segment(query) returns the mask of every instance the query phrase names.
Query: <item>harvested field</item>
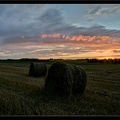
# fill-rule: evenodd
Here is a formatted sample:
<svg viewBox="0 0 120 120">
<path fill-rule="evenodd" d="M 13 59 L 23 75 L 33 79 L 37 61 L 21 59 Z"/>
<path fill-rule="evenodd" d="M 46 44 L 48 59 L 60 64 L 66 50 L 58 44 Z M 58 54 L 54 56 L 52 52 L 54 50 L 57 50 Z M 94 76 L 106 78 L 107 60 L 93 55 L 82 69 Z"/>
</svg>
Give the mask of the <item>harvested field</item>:
<svg viewBox="0 0 120 120">
<path fill-rule="evenodd" d="M 83 63 L 77 61 L 77 63 L 73 61 L 70 63 L 74 64 L 78 65 L 86 71 L 87 75 L 87 83 L 85 91 L 83 95 L 70 100 L 64 99 L 58 98 L 60 97 L 55 98 L 52 96 L 44 92 L 45 81 L 45 77 L 36 78 L 32 77 L 31 78 L 28 74 L 30 63 L 0 63 L 0 115 L 120 115 L 120 64 L 91 64 L 87 63 L 83 64 Z M 52 65 L 50 64 L 46 64 L 47 68 L 48 68 Z M 69 61 L 65 61 L 63 62 L 69 63 L 71 62 Z"/>
</svg>

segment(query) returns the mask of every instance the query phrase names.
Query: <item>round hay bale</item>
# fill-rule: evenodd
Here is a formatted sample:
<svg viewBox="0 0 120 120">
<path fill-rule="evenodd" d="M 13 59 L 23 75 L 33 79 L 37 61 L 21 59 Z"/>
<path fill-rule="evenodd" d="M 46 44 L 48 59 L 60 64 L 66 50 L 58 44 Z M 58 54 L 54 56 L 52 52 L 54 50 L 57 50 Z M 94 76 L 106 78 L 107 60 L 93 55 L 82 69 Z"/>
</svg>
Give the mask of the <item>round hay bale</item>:
<svg viewBox="0 0 120 120">
<path fill-rule="evenodd" d="M 46 76 L 45 85 L 45 89 L 48 91 L 57 95 L 69 97 L 73 96 L 71 95 L 82 94 L 84 92 L 86 84 L 86 78 L 87 78 L 86 74 L 84 70 L 74 65 L 69 65 L 63 62 L 55 62 L 55 64 L 54 62 L 50 68 L 49 67 L 47 78 Z"/>
<path fill-rule="evenodd" d="M 70 96 L 72 92 L 72 86 L 73 82 L 72 78 L 73 80 L 72 76 L 73 78 L 71 71 L 68 66 L 68 65 L 62 62 L 55 62 L 57 63 L 53 63 L 51 67 L 49 68 L 47 78 L 46 76 L 45 85 L 45 89 L 48 89 L 46 90 L 52 93 L 56 93 L 56 94 L 61 96 L 63 95 Z"/>
<path fill-rule="evenodd" d="M 47 68 L 45 64 L 43 63 L 31 63 L 29 70 L 29 76 L 37 77 L 44 76 L 45 76 L 47 72 Z"/>
<path fill-rule="evenodd" d="M 84 93 L 86 85 L 87 77 L 87 75 L 85 71 L 81 68 L 75 65 L 72 65 L 73 69 L 72 68 L 73 79 L 74 77 L 73 82 L 74 80 L 73 84 L 72 93 L 74 95 L 78 95 L 76 94 L 81 95 Z"/>
</svg>

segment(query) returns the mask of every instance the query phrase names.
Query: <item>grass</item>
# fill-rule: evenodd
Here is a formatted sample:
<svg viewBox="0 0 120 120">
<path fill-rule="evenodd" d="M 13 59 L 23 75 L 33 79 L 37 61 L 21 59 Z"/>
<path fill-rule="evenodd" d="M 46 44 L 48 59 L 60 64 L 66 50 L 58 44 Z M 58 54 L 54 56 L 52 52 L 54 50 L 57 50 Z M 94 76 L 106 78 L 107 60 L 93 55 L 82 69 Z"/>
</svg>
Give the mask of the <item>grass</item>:
<svg viewBox="0 0 120 120">
<path fill-rule="evenodd" d="M 45 77 L 37 78 L 32 77 L 28 76 L 29 68 L 30 63 L 22 63 L 13 62 L 15 63 L 9 62 L 11 63 L 4 62 L 0 63 L 0 115 L 54 115 L 120 115 L 120 64 L 109 64 L 93 63 L 91 64 L 84 61 L 70 61 L 66 60 L 65 62 L 71 64 L 75 64 L 80 66 L 86 71 L 87 75 L 87 83 L 85 91 L 83 95 L 79 97 L 74 98 L 70 100 L 64 99 L 45 93 L 44 88 L 45 81 Z M 51 64 L 46 64 L 48 68 L 49 68 Z"/>
</svg>

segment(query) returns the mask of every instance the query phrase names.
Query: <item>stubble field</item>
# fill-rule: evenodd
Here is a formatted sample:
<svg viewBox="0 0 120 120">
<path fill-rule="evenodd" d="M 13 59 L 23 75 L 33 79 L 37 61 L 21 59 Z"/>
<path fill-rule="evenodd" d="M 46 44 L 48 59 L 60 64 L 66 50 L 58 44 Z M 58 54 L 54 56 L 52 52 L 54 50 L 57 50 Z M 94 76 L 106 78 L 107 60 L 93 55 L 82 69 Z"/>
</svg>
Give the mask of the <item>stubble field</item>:
<svg viewBox="0 0 120 120">
<path fill-rule="evenodd" d="M 51 95 L 44 92 L 45 77 L 37 78 L 32 77 L 28 76 L 30 62 L 23 63 L 13 62 L 0 62 L 0 115 L 46 115 L 44 116 L 51 115 L 120 115 L 120 64 L 96 63 L 90 63 L 78 61 L 67 61 L 67 60 L 63 62 L 65 62 L 69 64 L 75 64 L 80 66 L 86 71 L 87 75 L 87 83 L 86 88 L 84 93 L 81 97 L 77 97 L 70 100 L 64 99 L 59 98 L 61 97 L 55 97 Z M 46 64 L 48 68 L 50 67 L 52 63 L 46 63 Z"/>
</svg>

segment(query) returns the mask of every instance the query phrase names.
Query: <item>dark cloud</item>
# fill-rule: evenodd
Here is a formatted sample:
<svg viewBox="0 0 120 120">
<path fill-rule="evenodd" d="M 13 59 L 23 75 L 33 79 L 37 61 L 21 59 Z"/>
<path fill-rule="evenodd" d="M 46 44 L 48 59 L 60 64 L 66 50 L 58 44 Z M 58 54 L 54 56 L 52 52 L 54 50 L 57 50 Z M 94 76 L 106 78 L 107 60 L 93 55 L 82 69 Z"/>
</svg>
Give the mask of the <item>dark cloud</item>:
<svg viewBox="0 0 120 120">
<path fill-rule="evenodd" d="M 45 23 L 49 23 L 47 24 L 51 23 L 49 24 L 56 23 L 61 23 L 61 22 L 63 18 L 62 17 L 62 13 L 57 9 L 55 9 L 51 8 L 53 9 L 48 9 L 43 13 L 45 14 L 42 14 L 39 18 L 39 20 Z"/>
<path fill-rule="evenodd" d="M 89 11 L 89 15 L 93 15 L 97 13 L 101 8 L 100 4 L 99 6 L 94 7 Z"/>
<path fill-rule="evenodd" d="M 110 30 L 112 29 L 106 29 L 105 26 L 99 25 L 93 25 L 95 26 L 91 26 L 87 28 L 87 27 L 82 28 L 80 27 L 76 29 L 79 30 L 75 32 L 78 34 L 79 34 L 79 33 L 84 35 L 95 36 L 105 36 L 116 37 L 120 37 L 120 30 L 114 30 L 116 29 Z"/>
<path fill-rule="evenodd" d="M 25 36 L 19 36 L 21 37 L 13 37 L 5 39 L 4 40 L 2 43 L 3 45 L 6 44 L 16 44 L 25 43 L 30 41 L 31 40 L 27 38 L 27 39 L 23 37 Z"/>
<path fill-rule="evenodd" d="M 111 9 L 107 8 L 109 9 L 106 8 L 105 10 L 105 8 L 101 10 L 100 14 L 109 14 L 107 15 L 115 13 L 119 10 L 120 10 L 120 7 L 115 7 Z"/>
<path fill-rule="evenodd" d="M 119 13 L 120 7 L 120 6 L 115 5 L 117 6 L 111 5 L 96 5 L 92 6 L 92 9 L 89 9 L 88 16 L 87 14 L 88 18 L 89 21 L 94 20 L 92 19 L 99 16 L 108 15 L 112 15 L 117 13 L 118 11 Z"/>
<path fill-rule="evenodd" d="M 34 43 L 47 43 L 45 44 L 50 43 L 48 44 L 53 43 L 58 43 L 56 44 L 65 43 L 85 43 L 83 44 L 89 43 L 87 42 L 91 43 L 97 43 L 99 40 L 99 44 L 103 44 L 105 43 L 109 44 L 114 42 L 116 43 L 120 43 L 119 39 L 115 39 L 120 37 L 120 30 L 114 30 L 106 29 L 105 26 L 95 25 L 97 26 L 93 26 L 86 28 L 88 27 L 78 27 L 72 26 L 66 27 L 65 25 L 62 29 L 61 27 L 56 29 L 54 27 L 49 30 L 51 30 L 50 32 L 48 31 L 49 34 L 57 33 L 61 34 L 61 37 L 62 35 L 63 33 L 67 36 L 68 35 L 72 37 L 72 34 L 74 37 L 74 35 L 78 36 L 76 35 L 83 35 L 83 37 L 86 36 L 90 36 L 92 38 L 94 36 L 95 36 L 94 40 L 90 40 L 90 42 L 89 41 L 89 39 L 85 41 L 83 40 L 82 42 L 82 39 L 78 41 L 76 40 L 70 41 L 72 40 L 68 40 L 61 38 L 57 38 L 51 37 L 45 38 L 41 38 L 40 35 L 44 34 L 42 33 L 37 32 L 35 36 L 35 34 L 32 36 L 23 34 L 19 34 L 19 36 L 15 37 L 10 37 L 3 40 L 2 44 L 15 44 L 31 42 Z M 102 35 L 103 36 L 108 36 L 112 39 L 108 40 L 110 39 L 102 40 Z M 99 37 L 100 35 L 101 37 Z"/>
<path fill-rule="evenodd" d="M 9 43 L 13 44 L 30 42 L 37 43 L 37 42 L 42 43 L 54 43 L 52 42 L 63 43 L 70 42 L 72 41 L 68 41 L 61 39 L 40 39 L 38 36 L 41 34 L 49 34 L 58 33 L 62 34 L 71 35 L 81 34 L 85 36 L 105 36 L 116 37 L 120 37 L 120 30 L 116 30 L 106 29 L 105 26 L 100 25 L 96 25 L 89 27 L 78 27 L 74 25 L 69 24 L 64 21 L 64 17 L 62 12 L 58 9 L 53 8 L 45 10 L 46 11 L 40 12 L 40 11 L 43 6 L 37 5 L 15 5 L 17 4 L 13 5 L 1 6 L 2 9 L 0 9 L 2 12 L 1 14 L 2 18 L 0 21 L 1 21 L 0 34 L 1 38 L 0 41 L 3 41 L 0 43 L 5 43 L 5 44 Z M 102 9 L 103 8 L 99 5 L 98 5 L 89 12 L 89 14 L 94 14 Z M 72 42 L 77 42 L 78 41 L 74 41 Z M 5 13 L 7 14 L 3 14 L 3 12 Z M 113 9 L 114 11 L 116 10 L 114 9 Z M 23 35 L 24 37 L 24 38 L 22 37 Z"/>
<path fill-rule="evenodd" d="M 62 30 L 67 27 L 71 27 L 71 25 L 68 25 L 68 24 L 64 22 L 64 18 L 61 11 L 57 9 L 47 9 L 47 10 L 43 12 L 44 13 L 35 20 L 37 20 L 32 27 L 32 29 L 34 29 L 37 33 L 37 31 L 41 31 L 38 33 L 40 34 L 40 32 L 44 33 L 49 33 L 60 32 L 60 34 Z"/>
<path fill-rule="evenodd" d="M 23 35 L 30 35 L 31 37 L 31 32 L 33 36 L 35 33 L 31 30 L 29 26 L 30 26 L 34 23 L 36 23 L 35 20 L 39 15 L 40 17 L 40 14 L 41 12 L 38 11 L 42 10 L 43 6 L 44 5 L 37 4 L 39 5 L 35 4 L 26 4 L 28 5 L 20 4 L 8 4 L 10 5 L 4 4 L 6 5 L 0 5 L 0 26 L 1 24 L 0 31 L 0 36 L 7 37 L 5 38 L 13 37 L 17 37 Z"/>
</svg>

